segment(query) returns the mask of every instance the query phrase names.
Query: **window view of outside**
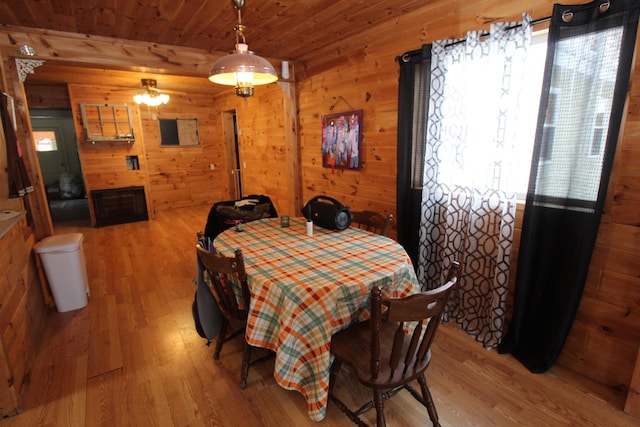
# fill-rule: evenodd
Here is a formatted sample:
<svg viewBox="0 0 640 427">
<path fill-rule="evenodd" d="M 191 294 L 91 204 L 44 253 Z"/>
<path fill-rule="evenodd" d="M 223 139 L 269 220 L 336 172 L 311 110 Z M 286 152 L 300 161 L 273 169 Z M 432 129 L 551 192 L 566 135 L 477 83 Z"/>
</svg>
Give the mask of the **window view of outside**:
<svg viewBox="0 0 640 427">
<path fill-rule="evenodd" d="M 622 31 L 618 29 L 610 29 L 607 34 L 594 33 L 589 41 L 568 39 L 559 44 L 558 51 L 562 51 L 559 57 L 564 58 L 553 70 L 546 117 L 544 121 L 539 167 L 552 171 L 537 174 L 545 177 L 545 182 L 539 182 L 537 187 L 543 194 L 553 197 L 568 197 L 580 200 L 596 200 L 611 109 L 611 103 L 618 64 L 618 54 Z M 526 195 L 531 167 L 532 152 L 536 133 L 542 82 L 547 51 L 547 31 L 534 34 L 526 59 L 525 87 L 518 104 L 518 115 L 519 133 L 513 149 L 517 159 L 509 181 L 521 198 Z M 585 171 L 578 181 L 564 183 L 561 177 L 569 164 L 574 162 L 584 163 L 589 166 L 580 168 Z M 601 68 L 586 67 L 585 54 L 601 58 Z M 474 76 L 482 81 L 484 77 Z M 563 117 L 562 121 L 558 121 L 558 117 Z M 483 155 L 480 149 L 477 155 Z"/>
<path fill-rule="evenodd" d="M 56 136 L 54 131 L 34 131 L 33 134 L 36 144 L 36 148 L 38 152 L 42 152 L 57 151 L 58 149 L 56 141 Z"/>
<path fill-rule="evenodd" d="M 512 145 L 505 148 L 504 152 L 513 157 L 509 159 L 509 165 L 500 171 L 500 190 L 517 193 L 519 199 L 524 199 L 527 191 L 531 167 L 531 162 L 539 109 L 542 81 L 546 56 L 547 31 L 533 34 L 531 43 L 528 48 L 525 59 L 523 81 L 517 83 L 519 95 L 517 99 L 511 98 L 514 103 L 509 110 L 517 112 L 510 118 L 513 122 L 509 126 L 510 137 L 504 140 Z M 469 186 L 484 170 L 476 170 L 478 165 L 492 164 L 491 160 L 497 157 L 492 129 L 485 125 L 486 120 L 494 119 L 483 112 L 476 112 L 454 116 L 451 120 L 463 120 L 460 126 L 450 126 L 452 130 L 466 129 L 468 139 L 475 141 L 466 148 L 467 161 L 460 160 L 464 167 L 456 171 L 451 180 L 461 187 Z M 449 78 L 468 81 L 473 80 L 471 84 L 476 90 L 465 93 L 465 105 L 478 106 L 488 106 L 486 111 L 494 111 L 496 99 L 500 94 L 495 94 L 495 79 L 501 79 L 503 74 L 502 63 L 491 64 L 489 56 L 485 60 L 468 61 L 464 64 L 454 64 L 449 67 Z M 545 124 L 548 135 L 552 138 L 555 123 L 551 121 Z M 459 156 L 450 150 L 441 156 Z M 551 140 L 547 146 L 549 160 L 551 157 Z"/>
<path fill-rule="evenodd" d="M 556 64 L 551 75 L 551 90 L 543 134 L 542 155 L 538 174 L 537 191 L 540 195 L 586 201 L 595 201 L 598 195 L 605 145 L 618 66 L 622 29 L 618 27 L 573 38 L 567 38 L 558 43 L 556 49 Z M 565 171 L 570 169 L 578 172 L 579 176 L 568 177 Z M 591 65 L 596 58 L 598 66 Z M 562 117 L 562 121 L 556 121 L 556 116 Z"/>
</svg>

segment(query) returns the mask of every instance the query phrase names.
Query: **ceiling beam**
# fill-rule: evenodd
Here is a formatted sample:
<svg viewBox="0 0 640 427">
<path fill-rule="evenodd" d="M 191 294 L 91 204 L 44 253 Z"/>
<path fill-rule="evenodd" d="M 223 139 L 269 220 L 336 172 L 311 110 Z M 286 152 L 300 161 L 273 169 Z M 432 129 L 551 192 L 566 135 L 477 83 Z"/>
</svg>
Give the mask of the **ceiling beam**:
<svg viewBox="0 0 640 427">
<path fill-rule="evenodd" d="M 4 25 L 0 25 L 0 49 L 4 55 L 11 57 L 55 61 L 65 65 L 118 70 L 200 77 L 209 75 L 211 65 L 219 58 L 227 54 L 227 52 L 221 52 L 104 37 L 56 31 Z M 17 53 L 18 48 L 25 44 L 34 48 L 37 54 L 31 57 L 22 56 Z M 274 63 L 279 60 L 267 59 Z"/>
</svg>

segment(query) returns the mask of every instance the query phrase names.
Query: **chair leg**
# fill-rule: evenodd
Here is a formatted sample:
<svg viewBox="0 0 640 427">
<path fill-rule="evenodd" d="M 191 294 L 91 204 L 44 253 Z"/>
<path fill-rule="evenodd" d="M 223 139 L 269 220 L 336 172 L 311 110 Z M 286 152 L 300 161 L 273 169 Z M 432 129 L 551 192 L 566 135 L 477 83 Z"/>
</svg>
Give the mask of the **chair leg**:
<svg viewBox="0 0 640 427">
<path fill-rule="evenodd" d="M 385 427 L 386 423 L 384 415 L 384 400 L 383 393 L 378 390 L 374 390 L 374 404 L 376 409 L 377 417 L 377 427 Z"/>
<path fill-rule="evenodd" d="M 217 337 L 215 350 L 214 353 L 214 360 L 219 360 L 219 355 L 226 338 L 226 335 L 228 323 L 227 321 L 223 321 L 223 323 Z"/>
<path fill-rule="evenodd" d="M 329 395 L 331 395 L 333 390 L 334 384 L 341 367 L 342 363 L 342 362 L 337 359 L 334 359 L 332 366 L 331 364 L 330 372 L 329 391 Z"/>
<path fill-rule="evenodd" d="M 245 346 L 241 370 L 241 377 L 240 386 L 243 390 L 247 385 L 247 380 L 250 361 L 251 353 L 251 345 L 245 341 L 244 346 Z"/>
<path fill-rule="evenodd" d="M 338 408 L 355 424 L 360 427 L 369 427 L 365 423 L 360 420 L 357 414 L 352 411 L 338 398 L 333 394 L 333 391 L 337 376 L 342 366 L 342 362 L 336 358 L 333 362 L 330 370 L 329 391 L 328 396 L 331 401 L 335 403 Z"/>
<path fill-rule="evenodd" d="M 429 415 L 434 427 L 440 427 L 439 420 L 433 399 L 426 382 L 424 375 L 422 375 L 417 378 L 421 388 L 423 398 L 426 404 Z"/>
</svg>

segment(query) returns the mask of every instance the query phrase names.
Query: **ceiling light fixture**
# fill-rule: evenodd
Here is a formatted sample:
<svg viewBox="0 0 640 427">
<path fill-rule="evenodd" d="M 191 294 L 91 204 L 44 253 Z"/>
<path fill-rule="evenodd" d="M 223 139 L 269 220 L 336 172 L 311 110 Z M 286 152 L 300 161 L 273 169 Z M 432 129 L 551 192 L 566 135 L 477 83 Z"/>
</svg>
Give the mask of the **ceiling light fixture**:
<svg viewBox="0 0 640 427">
<path fill-rule="evenodd" d="M 153 79 L 141 79 L 141 83 L 145 90 L 143 93 L 139 93 L 134 96 L 134 101 L 138 104 L 144 104 L 152 107 L 156 107 L 162 104 L 167 104 L 170 98 L 169 95 L 162 93 L 157 87 L 157 81 Z"/>
<path fill-rule="evenodd" d="M 209 80 L 215 83 L 223 85 L 235 86 L 235 91 L 236 95 L 246 98 L 252 96 L 254 92 L 254 86 L 268 84 L 277 81 L 277 75 L 273 66 L 265 59 L 248 50 L 244 34 L 246 28 L 241 22 L 241 10 L 244 5 L 244 0 L 231 0 L 238 11 L 238 24 L 234 29 L 236 33 L 236 49 L 229 54 L 217 60 L 212 67 L 210 73 Z"/>
</svg>

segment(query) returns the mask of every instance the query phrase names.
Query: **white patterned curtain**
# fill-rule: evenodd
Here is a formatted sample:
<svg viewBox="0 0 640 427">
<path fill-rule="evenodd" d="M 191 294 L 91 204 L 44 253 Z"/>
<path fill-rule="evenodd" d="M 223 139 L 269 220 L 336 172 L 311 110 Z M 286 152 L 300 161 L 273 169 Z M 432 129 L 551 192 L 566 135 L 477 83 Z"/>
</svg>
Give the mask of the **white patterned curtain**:
<svg viewBox="0 0 640 427">
<path fill-rule="evenodd" d="M 523 161 L 522 156 L 515 155 L 523 142 L 519 134 L 524 118 L 519 116 L 521 102 L 532 102 L 532 99 L 521 99 L 526 52 L 531 38 L 530 16 L 524 14 L 522 23 L 499 23 L 491 26 L 489 35 L 477 31 L 468 33 L 466 39 L 434 41 L 432 51 L 431 88 L 426 143 L 418 276 L 423 288 L 431 289 L 440 285 L 452 260 L 461 261 L 460 281 L 445 312 L 444 321 L 454 320 L 487 348 L 496 347 L 501 340 L 504 320 L 517 195 L 515 177 L 522 165 L 511 160 Z M 529 170 L 530 156 L 523 166 Z"/>
</svg>

